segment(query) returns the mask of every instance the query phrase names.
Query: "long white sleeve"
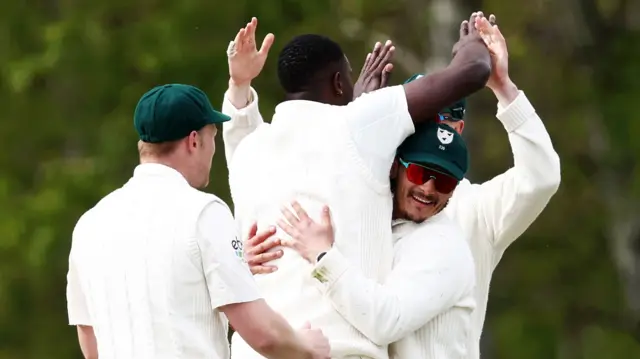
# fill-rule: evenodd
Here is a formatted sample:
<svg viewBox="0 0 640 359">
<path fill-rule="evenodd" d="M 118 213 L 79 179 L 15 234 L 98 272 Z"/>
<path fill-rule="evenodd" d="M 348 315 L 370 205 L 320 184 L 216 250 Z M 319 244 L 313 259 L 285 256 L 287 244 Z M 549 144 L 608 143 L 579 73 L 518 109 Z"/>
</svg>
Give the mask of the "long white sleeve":
<svg viewBox="0 0 640 359">
<path fill-rule="evenodd" d="M 486 238 L 494 248 L 499 258 L 506 248 L 526 230 L 540 214 L 560 185 L 560 161 L 544 124 L 522 91 L 516 99 L 506 107 L 498 106 L 497 116 L 507 131 L 514 158 L 514 167 L 485 183 L 470 185 L 468 181 L 463 181 L 452 198 L 449 206 L 445 211 L 465 228 L 467 234 L 473 239 Z"/>
<path fill-rule="evenodd" d="M 265 123 L 259 111 L 258 102 L 258 96 L 256 90 L 251 87 L 251 102 L 244 108 L 238 109 L 232 104 L 228 98 L 228 90 L 224 96 L 222 110 L 223 113 L 231 117 L 231 120 L 223 123 L 223 138 L 227 163 L 229 166 L 235 150 L 242 140 L 248 135 L 257 129 L 260 125 Z"/>
<path fill-rule="evenodd" d="M 475 281 L 473 259 L 469 248 L 458 227 L 447 219 L 445 225 L 425 223 L 403 238 L 396 244 L 393 269 L 383 285 L 364 276 L 358 268 L 350 264 L 337 248 L 331 249 L 318 263 L 313 273 L 314 281 L 319 289 L 330 299 L 335 309 L 352 325 L 377 345 L 387 345 L 404 337 L 424 326 L 433 318 L 456 305 L 463 296 L 467 296 L 472 292 Z"/>
</svg>

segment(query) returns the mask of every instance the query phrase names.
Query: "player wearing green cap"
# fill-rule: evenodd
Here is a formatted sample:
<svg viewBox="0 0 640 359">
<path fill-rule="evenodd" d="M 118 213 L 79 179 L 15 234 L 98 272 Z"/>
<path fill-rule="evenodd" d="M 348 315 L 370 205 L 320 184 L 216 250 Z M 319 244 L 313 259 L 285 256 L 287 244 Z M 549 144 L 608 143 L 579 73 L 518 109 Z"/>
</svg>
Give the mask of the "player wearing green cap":
<svg viewBox="0 0 640 359">
<path fill-rule="evenodd" d="M 389 181 L 389 173 L 397 148 L 415 129 L 416 125 L 437 114 L 439 109 L 451 102 L 482 89 L 490 73 L 490 56 L 475 27 L 477 15 L 473 14 L 460 32 L 460 38 L 449 66 L 420 80 L 367 93 L 355 99 L 349 61 L 338 44 L 325 36 L 310 34 L 297 36 L 287 43 L 278 55 L 278 78 L 287 100 L 278 105 L 271 124 L 263 123 L 227 153 L 230 186 L 237 221 L 242 232 L 246 232 L 252 222 L 257 220 L 260 226 L 271 226 L 280 215 L 280 207 L 295 199 L 302 203 L 312 216 L 319 216 L 323 204 L 330 205 L 336 216 L 336 229 L 345 235 L 345 241 L 338 240 L 345 255 L 355 263 L 368 275 L 381 281 L 387 276 L 393 264 L 392 235 L 389 223 L 393 209 Z M 358 331 L 319 293 L 313 289 L 305 271 L 309 266 L 298 254 L 285 249 L 280 272 L 255 278 L 268 303 L 295 326 L 308 320 L 323 329 L 332 346 L 332 357 L 341 358 L 356 357 L 382 359 L 389 357 L 386 347 L 376 345 Z M 231 84 L 246 86 L 258 74 L 265 54 L 255 48 L 255 36 L 243 36 L 254 32 L 253 20 L 238 36 L 229 49 Z M 379 43 L 366 62 L 365 69 L 374 69 L 372 80 L 382 82 L 387 64 L 394 51 L 393 44 L 389 41 L 383 45 Z M 242 359 L 261 358 L 237 336 L 232 337 L 232 355 Z M 440 91 L 445 84 L 451 91 Z M 237 66 L 236 60 L 249 66 Z"/>
<path fill-rule="evenodd" d="M 215 196 L 198 190 L 207 186 L 215 147 L 216 124 L 228 121 L 229 117 L 213 109 L 206 95 L 196 87 L 180 84 L 156 86 L 143 95 L 135 108 L 134 125 L 139 136 L 140 165 L 135 168 L 133 176 L 125 185 L 108 195 L 80 218 L 73 232 L 69 264 L 67 292 L 69 324 L 77 326 L 81 349 L 87 358 L 229 358 L 227 318 L 251 346 L 267 358 L 329 358 L 329 343 L 319 330 L 306 329 L 297 332 L 264 302 L 246 265 L 234 253 L 241 246 L 231 212 L 225 203 Z M 267 236 L 272 233 L 263 233 L 256 236 Z"/>
<path fill-rule="evenodd" d="M 474 292 L 477 308 L 472 314 L 469 358 L 479 358 L 479 342 L 486 312 L 489 287 L 492 273 L 507 247 L 525 231 L 542 211 L 559 186 L 560 180 L 560 167 L 559 160 L 544 125 L 523 92 L 518 90 L 509 77 L 506 43 L 497 26 L 493 26 L 494 35 L 486 40 L 492 53 L 492 74 L 487 85 L 493 92 L 498 100 L 498 119 L 503 125 L 508 134 L 514 157 L 515 167 L 483 184 L 472 184 L 466 179 L 460 181 L 444 212 L 461 226 L 464 234 L 470 244 L 476 265 L 476 288 Z M 268 273 L 276 269 L 267 262 L 279 258 L 280 253 L 269 250 L 279 243 L 274 238 L 261 243 L 250 242 L 246 247 L 248 260 L 254 273 Z M 465 101 L 460 101 L 440 111 L 436 119 L 461 133 L 464 127 Z M 394 220 L 393 234 L 402 237 L 408 233 Z M 391 328 L 380 321 L 376 330 L 383 335 Z M 421 75 L 414 75 L 409 81 Z"/>
</svg>

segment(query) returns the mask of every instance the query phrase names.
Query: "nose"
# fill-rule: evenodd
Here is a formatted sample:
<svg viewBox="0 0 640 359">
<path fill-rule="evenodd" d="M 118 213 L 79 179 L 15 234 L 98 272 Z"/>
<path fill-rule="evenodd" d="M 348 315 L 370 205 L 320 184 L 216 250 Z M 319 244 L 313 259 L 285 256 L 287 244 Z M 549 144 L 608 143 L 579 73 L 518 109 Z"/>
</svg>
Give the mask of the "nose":
<svg viewBox="0 0 640 359">
<path fill-rule="evenodd" d="M 434 193 L 436 192 L 435 183 L 435 178 L 431 177 L 430 179 L 421 186 L 425 193 Z"/>
</svg>

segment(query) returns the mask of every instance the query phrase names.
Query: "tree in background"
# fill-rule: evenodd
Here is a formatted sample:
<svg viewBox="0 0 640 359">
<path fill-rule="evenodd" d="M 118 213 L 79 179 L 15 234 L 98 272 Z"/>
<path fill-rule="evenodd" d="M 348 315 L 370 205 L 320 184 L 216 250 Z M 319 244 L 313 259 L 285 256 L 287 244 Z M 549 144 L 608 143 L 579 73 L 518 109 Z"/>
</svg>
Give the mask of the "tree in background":
<svg viewBox="0 0 640 359">
<path fill-rule="evenodd" d="M 66 326 L 65 279 L 71 232 L 77 218 L 100 198 L 126 181 L 137 161 L 135 133 L 132 126 L 132 114 L 138 97 L 153 85 L 172 82 L 191 83 L 204 89 L 218 105 L 228 80 L 225 50 L 235 31 L 253 16 L 260 18 L 261 30 L 276 33 L 276 44 L 263 74 L 256 83 L 264 116 L 269 119 L 275 104 L 282 100 L 275 72 L 275 55 L 292 35 L 311 32 L 327 34 L 341 42 L 357 70 L 374 41 L 390 37 L 399 47 L 395 77 L 396 84 L 413 73 L 445 65 L 459 22 L 475 9 L 496 14 L 510 47 L 512 76 L 537 107 L 561 156 L 563 171 L 562 188 L 532 228 L 508 250 L 494 276 L 486 327 L 492 348 L 482 356 L 487 359 L 592 358 L 639 358 L 640 246 L 640 168 L 637 164 L 640 143 L 632 140 L 640 131 L 640 120 L 633 101 L 640 97 L 640 22 L 631 14 L 640 12 L 640 3 L 623 0 L 577 0 L 569 2 L 458 1 L 450 0 L 358 0 L 321 2 L 282 0 L 210 2 L 200 0 L 170 1 L 164 0 L 69 2 L 49 1 L 3 2 L 0 13 L 0 105 L 4 113 L 0 125 L 0 209 L 0 359 L 80 358 L 74 331 Z M 466 129 L 472 156 L 472 180 L 482 181 L 504 171 L 511 162 L 511 154 L 504 131 L 494 119 L 496 105 L 489 94 L 473 97 Z M 211 191 L 229 200 L 224 157 L 220 152 L 214 161 Z"/>
</svg>

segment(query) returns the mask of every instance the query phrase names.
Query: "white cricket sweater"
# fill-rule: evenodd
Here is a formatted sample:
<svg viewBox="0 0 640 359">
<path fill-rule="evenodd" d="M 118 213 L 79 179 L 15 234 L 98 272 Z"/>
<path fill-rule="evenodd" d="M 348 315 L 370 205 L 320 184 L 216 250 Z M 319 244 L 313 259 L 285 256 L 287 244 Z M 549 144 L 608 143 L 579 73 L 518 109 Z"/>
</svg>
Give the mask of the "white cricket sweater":
<svg viewBox="0 0 640 359">
<path fill-rule="evenodd" d="M 490 282 L 493 272 L 507 247 L 527 229 L 539 215 L 557 190 L 560 183 L 560 161 L 542 121 L 522 91 L 511 104 L 499 104 L 497 115 L 508 134 L 514 158 L 514 167 L 490 180 L 481 184 L 472 184 L 466 179 L 459 184 L 444 212 L 459 224 L 469 242 L 474 258 L 477 276 L 475 294 L 477 305 L 472 317 L 473 334 L 472 339 L 474 346 L 469 359 L 480 358 L 479 343 L 486 314 Z"/>
<path fill-rule="evenodd" d="M 508 134 L 514 157 L 514 167 L 484 184 L 472 184 L 466 179 L 459 184 L 445 212 L 459 224 L 470 244 L 476 267 L 476 282 L 475 297 L 477 306 L 472 315 L 472 331 L 469 359 L 479 359 L 479 342 L 486 314 L 489 286 L 492 274 L 506 248 L 525 231 L 538 216 L 555 193 L 560 183 L 560 161 L 542 121 L 524 93 L 520 92 L 517 98 L 511 104 L 498 104 L 497 116 L 504 126 Z M 257 128 L 263 121 L 258 108 L 258 96 L 252 88 L 253 102 L 244 109 L 236 110 L 225 97 L 223 109 L 234 118 L 230 125 L 224 128 L 225 148 L 228 157 L 233 154 L 235 147 L 242 139 Z"/>
<path fill-rule="evenodd" d="M 393 269 L 384 284 L 379 284 L 365 277 L 334 248 L 328 252 L 316 265 L 315 272 L 328 273 L 324 281 L 316 280 L 316 285 L 332 302 L 337 310 L 365 335 L 379 345 L 390 345 L 390 357 L 395 358 L 432 359 L 468 359 L 471 330 L 471 314 L 475 306 L 474 293 L 475 275 L 473 258 L 468 244 L 457 224 L 444 214 L 440 213 L 419 224 L 404 220 L 394 221 L 393 231 L 394 241 L 394 260 Z"/>
<path fill-rule="evenodd" d="M 270 226 L 281 216 L 280 208 L 296 199 L 315 219 L 319 219 L 321 207 L 326 204 L 332 208 L 334 227 L 342 240 L 336 241 L 336 245 L 344 255 L 368 277 L 378 281 L 383 281 L 391 269 L 393 257 L 390 220 L 392 211 L 392 203 L 388 174 L 397 146 L 414 131 L 408 111 L 403 86 L 395 86 L 364 95 L 347 106 L 334 106 L 308 101 L 288 101 L 278 105 L 271 124 L 264 123 L 240 141 L 228 161 L 230 188 L 235 207 L 236 218 L 244 238 L 253 221 L 257 221 L 260 229 Z M 332 344 L 332 356 L 336 358 L 355 356 L 370 358 L 388 358 L 387 348 L 373 343 L 348 323 L 316 289 L 309 274 L 312 266 L 295 252 L 285 248 L 285 255 L 275 263 L 279 268 L 278 272 L 255 277 L 265 299 L 272 308 L 281 314 L 296 328 L 308 321 L 315 327 L 321 328 Z M 232 340 L 232 357 L 244 359 L 261 358 L 237 334 Z M 387 135 L 382 140 L 371 142 L 371 136 L 363 136 L 360 129 L 366 132 L 376 127 Z M 361 138 L 368 138 L 372 145 L 363 152 Z M 279 233 L 283 238 L 287 238 L 285 233 Z M 230 132 L 224 129 L 223 136 Z"/>
</svg>

